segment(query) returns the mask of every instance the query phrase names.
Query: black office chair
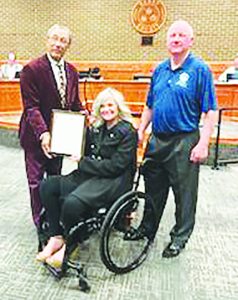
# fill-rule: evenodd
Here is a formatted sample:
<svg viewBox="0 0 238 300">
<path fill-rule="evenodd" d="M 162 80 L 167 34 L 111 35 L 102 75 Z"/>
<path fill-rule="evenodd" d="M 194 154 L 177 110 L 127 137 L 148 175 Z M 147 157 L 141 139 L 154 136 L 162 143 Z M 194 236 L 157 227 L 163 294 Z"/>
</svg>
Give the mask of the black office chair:
<svg viewBox="0 0 238 300">
<path fill-rule="evenodd" d="M 15 79 L 19 79 L 20 77 L 20 73 L 22 72 L 18 71 L 15 73 Z"/>
<path fill-rule="evenodd" d="M 101 78 L 100 71 L 101 70 L 97 67 L 92 68 L 94 69 L 89 68 L 87 71 L 79 71 L 79 79 L 97 79 L 97 80 Z"/>
<path fill-rule="evenodd" d="M 227 74 L 227 82 L 231 81 L 232 80 L 237 80 L 238 82 L 238 71 L 232 74 Z"/>
</svg>

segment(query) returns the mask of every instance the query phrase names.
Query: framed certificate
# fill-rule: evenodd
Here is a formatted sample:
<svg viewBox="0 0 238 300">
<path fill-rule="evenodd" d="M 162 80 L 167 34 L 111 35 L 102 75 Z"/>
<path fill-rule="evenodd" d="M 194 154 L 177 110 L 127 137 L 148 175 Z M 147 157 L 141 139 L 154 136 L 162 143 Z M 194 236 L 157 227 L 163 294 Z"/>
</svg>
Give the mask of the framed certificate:
<svg viewBox="0 0 238 300">
<path fill-rule="evenodd" d="M 80 158 L 84 155 L 84 151 L 86 130 L 86 116 L 78 112 L 65 111 L 61 110 L 53 110 L 52 114 L 51 125 L 51 143 L 50 148 L 52 153 L 63 155 L 75 155 Z"/>
</svg>

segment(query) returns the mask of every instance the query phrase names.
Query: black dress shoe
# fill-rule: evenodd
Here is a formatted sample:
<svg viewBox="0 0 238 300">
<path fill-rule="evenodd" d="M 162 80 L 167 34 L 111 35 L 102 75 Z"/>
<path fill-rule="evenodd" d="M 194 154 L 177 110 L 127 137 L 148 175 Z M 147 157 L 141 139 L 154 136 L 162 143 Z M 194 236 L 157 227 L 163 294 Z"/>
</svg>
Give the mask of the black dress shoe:
<svg viewBox="0 0 238 300">
<path fill-rule="evenodd" d="M 178 256 L 183 249 L 185 248 L 185 244 L 179 244 L 172 242 L 170 242 L 166 247 L 163 252 L 162 255 L 163 258 L 172 258 Z"/>
<path fill-rule="evenodd" d="M 135 228 L 131 227 L 130 229 L 126 231 L 123 239 L 125 240 L 132 241 L 136 241 L 141 240 L 146 238 L 145 232 L 144 232 L 143 228 Z"/>
<path fill-rule="evenodd" d="M 42 251 L 45 245 L 46 245 L 49 238 L 48 231 L 47 233 L 44 229 L 40 228 L 37 228 L 38 242 L 38 252 Z"/>
</svg>

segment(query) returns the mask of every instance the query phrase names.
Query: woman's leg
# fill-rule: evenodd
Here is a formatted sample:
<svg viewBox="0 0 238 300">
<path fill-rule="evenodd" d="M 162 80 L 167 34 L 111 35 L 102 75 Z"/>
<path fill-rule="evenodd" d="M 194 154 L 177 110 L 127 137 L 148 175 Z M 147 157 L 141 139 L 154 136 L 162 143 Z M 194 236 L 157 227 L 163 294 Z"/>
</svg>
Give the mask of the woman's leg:
<svg viewBox="0 0 238 300">
<path fill-rule="evenodd" d="M 90 214 L 92 210 L 90 206 L 89 206 L 77 196 L 76 196 L 74 192 L 69 194 L 69 195 L 65 197 L 64 202 L 62 207 L 61 220 L 64 225 L 65 231 L 67 235 L 70 229 L 81 221 L 87 218 Z"/>
<path fill-rule="evenodd" d="M 62 207 L 61 198 L 61 190 L 60 186 L 61 186 L 60 182 L 62 176 L 51 176 L 48 178 L 43 180 L 40 187 L 40 195 L 43 206 L 45 207 L 48 215 L 49 227 L 49 232 L 50 236 L 54 236 L 61 235 L 63 234 L 63 230 L 61 225 L 59 221 L 60 217 L 61 205 Z"/>
<path fill-rule="evenodd" d="M 62 208 L 64 196 L 73 190 L 77 186 L 75 182 L 71 181 L 69 177 L 63 176 L 52 176 L 42 181 L 40 188 L 40 194 L 42 203 L 46 209 L 48 214 L 49 224 L 49 230 L 50 238 L 45 248 L 37 256 L 37 260 L 44 261 L 50 256 L 57 251 L 61 249 L 64 244 L 63 233 L 63 229 L 60 223 L 61 208 Z"/>
<path fill-rule="evenodd" d="M 62 209 L 62 222 L 64 225 L 66 239 L 70 229 L 71 229 L 81 221 L 87 218 L 89 215 L 92 209 L 87 205 L 78 197 L 76 196 L 72 193 L 71 193 L 65 197 L 63 202 Z M 60 268 L 62 264 L 66 247 L 63 244 L 63 247 L 62 247 L 52 255 L 46 258 L 46 263 L 56 268 Z M 77 230 L 77 241 L 83 241 L 87 235 L 85 237 L 84 227 L 79 233 Z M 66 241 L 70 243 L 73 242 L 69 239 Z M 72 239 L 72 234 L 71 237 Z"/>
</svg>

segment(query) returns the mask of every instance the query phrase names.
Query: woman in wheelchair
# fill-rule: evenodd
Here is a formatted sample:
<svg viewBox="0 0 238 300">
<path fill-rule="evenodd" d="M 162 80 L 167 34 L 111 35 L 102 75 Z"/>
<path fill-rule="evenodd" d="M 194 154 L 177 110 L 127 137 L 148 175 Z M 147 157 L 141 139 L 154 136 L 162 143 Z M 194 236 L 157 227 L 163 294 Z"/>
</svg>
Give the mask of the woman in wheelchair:
<svg viewBox="0 0 238 300">
<path fill-rule="evenodd" d="M 132 124 L 132 118 L 129 109 L 125 104 L 123 94 L 112 88 L 108 88 L 99 93 L 93 105 L 94 121 L 88 129 L 86 138 L 85 155 L 78 163 L 78 168 L 67 175 L 52 176 L 44 180 L 41 185 L 40 192 L 42 202 L 47 212 L 49 224 L 49 233 L 50 237 L 47 244 L 37 256 L 37 260 L 56 267 L 61 265 L 64 256 L 65 248 L 65 240 L 71 228 L 89 216 L 95 211 L 102 207 L 110 207 L 116 199 L 132 188 L 134 176 L 136 169 L 137 133 Z"/>
</svg>

